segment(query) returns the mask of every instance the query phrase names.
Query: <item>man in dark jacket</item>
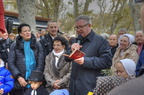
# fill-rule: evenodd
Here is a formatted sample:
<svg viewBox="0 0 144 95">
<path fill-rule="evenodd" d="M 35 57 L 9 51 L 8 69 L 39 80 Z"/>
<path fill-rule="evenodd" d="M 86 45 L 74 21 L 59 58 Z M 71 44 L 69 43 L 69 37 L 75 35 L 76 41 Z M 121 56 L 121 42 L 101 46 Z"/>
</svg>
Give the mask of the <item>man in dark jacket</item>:
<svg viewBox="0 0 144 95">
<path fill-rule="evenodd" d="M 28 81 L 27 83 L 28 78 L 30 75 L 32 70 L 34 70 L 43 71 L 44 67 L 44 59 L 43 52 L 41 44 L 36 41 L 36 37 L 31 33 L 31 29 L 29 25 L 27 24 L 20 24 L 18 27 L 18 34 L 19 34 L 17 38 L 16 37 L 16 42 L 15 42 L 11 45 L 9 54 L 8 59 L 8 65 L 10 71 L 11 71 L 13 78 L 14 76 L 15 81 L 15 85 L 13 89 L 10 93 L 10 95 L 23 95 L 24 91 L 28 88 L 29 88 Z"/>
<path fill-rule="evenodd" d="M 69 52 L 68 50 L 69 54 L 72 50 L 79 49 L 85 53 L 85 55 L 84 57 L 73 60 L 72 66 L 72 70 L 70 80 L 70 95 L 87 95 L 88 92 L 93 90 L 95 87 L 96 82 L 96 78 L 101 75 L 101 70 L 103 69 L 110 68 L 111 66 L 111 62 L 112 56 L 110 52 L 110 47 L 107 41 L 102 37 L 98 35 L 91 29 L 92 23 L 89 17 L 84 15 L 80 15 L 82 16 L 77 17 L 75 23 L 76 26 L 75 29 L 78 35 L 78 36 L 73 43 Z M 71 61 L 67 59 L 65 59 L 68 61 Z"/>
<path fill-rule="evenodd" d="M 138 47 L 138 50 L 137 51 L 140 57 L 142 51 L 144 50 L 144 35 L 143 31 L 136 31 L 135 36 L 135 41 L 134 45 L 135 43 Z"/>
<path fill-rule="evenodd" d="M 44 38 L 40 40 L 40 42 L 42 45 L 44 53 L 44 57 L 45 57 L 53 50 L 53 46 L 52 42 L 53 44 L 53 40 L 57 35 L 58 37 L 58 28 L 59 30 L 58 25 L 56 21 L 49 21 L 47 25 L 47 29 L 48 33 L 47 36 L 46 34 Z"/>
</svg>

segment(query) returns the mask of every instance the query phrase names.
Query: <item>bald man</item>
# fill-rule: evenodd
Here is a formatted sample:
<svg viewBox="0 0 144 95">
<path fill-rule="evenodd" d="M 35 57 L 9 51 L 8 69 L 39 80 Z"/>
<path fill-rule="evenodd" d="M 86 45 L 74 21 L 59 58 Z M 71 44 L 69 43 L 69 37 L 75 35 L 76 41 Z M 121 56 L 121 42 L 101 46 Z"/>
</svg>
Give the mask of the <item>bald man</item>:
<svg viewBox="0 0 144 95">
<path fill-rule="evenodd" d="M 139 30 L 140 31 L 136 31 L 135 36 L 135 42 L 134 45 L 135 43 L 138 47 L 138 50 L 137 51 L 140 56 L 141 53 L 143 49 L 144 51 L 144 35 L 143 31 Z"/>
<path fill-rule="evenodd" d="M 117 35 L 112 34 L 109 38 L 108 40 L 109 44 L 111 47 L 111 51 L 112 55 L 114 55 L 118 46 L 118 39 Z"/>
</svg>

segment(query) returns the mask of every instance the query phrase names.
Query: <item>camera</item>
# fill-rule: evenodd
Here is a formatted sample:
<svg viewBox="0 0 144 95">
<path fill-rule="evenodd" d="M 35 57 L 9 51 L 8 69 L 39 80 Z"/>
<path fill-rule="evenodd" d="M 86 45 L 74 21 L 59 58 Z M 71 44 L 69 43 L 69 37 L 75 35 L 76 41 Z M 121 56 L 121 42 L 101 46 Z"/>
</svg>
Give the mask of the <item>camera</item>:
<svg viewBox="0 0 144 95">
<path fill-rule="evenodd" d="M 135 0 L 135 3 L 140 3 L 144 1 L 144 0 Z"/>
</svg>

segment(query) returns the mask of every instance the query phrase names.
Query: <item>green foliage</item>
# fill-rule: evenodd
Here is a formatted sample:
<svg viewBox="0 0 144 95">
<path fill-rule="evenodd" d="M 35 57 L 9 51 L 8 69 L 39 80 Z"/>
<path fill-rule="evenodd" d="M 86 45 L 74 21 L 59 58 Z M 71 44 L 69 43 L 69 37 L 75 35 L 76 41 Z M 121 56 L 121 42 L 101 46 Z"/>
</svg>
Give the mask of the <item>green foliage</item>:
<svg viewBox="0 0 144 95">
<path fill-rule="evenodd" d="M 112 75 L 111 70 L 112 69 L 104 69 L 100 72 L 105 76 L 109 76 Z"/>
</svg>

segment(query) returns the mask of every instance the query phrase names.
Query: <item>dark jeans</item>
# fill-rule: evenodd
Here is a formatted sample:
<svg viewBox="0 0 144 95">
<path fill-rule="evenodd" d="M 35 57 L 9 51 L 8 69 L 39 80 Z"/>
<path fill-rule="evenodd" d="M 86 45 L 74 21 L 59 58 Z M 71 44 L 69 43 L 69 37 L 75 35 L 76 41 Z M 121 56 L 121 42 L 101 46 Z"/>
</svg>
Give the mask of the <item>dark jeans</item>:
<svg viewBox="0 0 144 95">
<path fill-rule="evenodd" d="M 23 95 L 24 93 L 28 88 L 24 88 L 20 90 L 14 89 L 13 89 L 8 93 L 11 95 Z"/>
</svg>

